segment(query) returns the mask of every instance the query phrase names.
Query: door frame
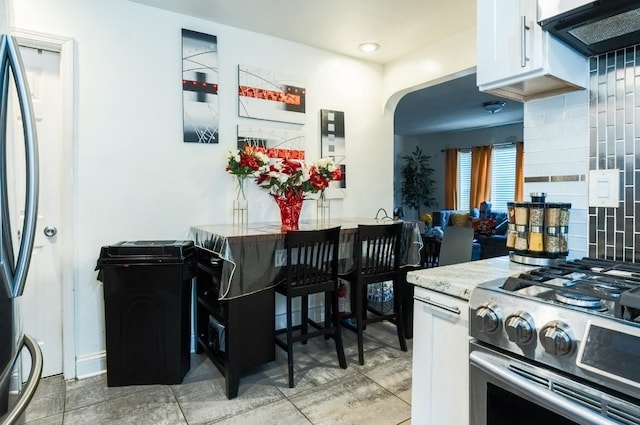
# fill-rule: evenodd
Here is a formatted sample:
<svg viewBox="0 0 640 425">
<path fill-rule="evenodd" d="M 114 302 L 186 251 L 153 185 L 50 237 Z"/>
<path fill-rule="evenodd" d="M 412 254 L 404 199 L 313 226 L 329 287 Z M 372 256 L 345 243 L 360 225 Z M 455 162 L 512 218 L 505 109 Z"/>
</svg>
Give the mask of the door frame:
<svg viewBox="0 0 640 425">
<path fill-rule="evenodd" d="M 76 145 L 75 110 L 76 94 L 75 71 L 75 40 L 71 38 L 58 36 L 15 28 L 11 28 L 11 33 L 16 39 L 19 46 L 35 48 L 60 53 L 60 79 L 62 90 L 62 138 L 61 207 L 61 219 L 59 236 L 61 264 L 62 312 L 62 323 L 63 375 L 66 380 L 77 378 L 76 353 L 76 326 L 75 297 L 76 279 L 74 273 L 76 269 L 76 255 L 74 247 L 76 214 L 75 201 L 74 154 Z"/>
</svg>

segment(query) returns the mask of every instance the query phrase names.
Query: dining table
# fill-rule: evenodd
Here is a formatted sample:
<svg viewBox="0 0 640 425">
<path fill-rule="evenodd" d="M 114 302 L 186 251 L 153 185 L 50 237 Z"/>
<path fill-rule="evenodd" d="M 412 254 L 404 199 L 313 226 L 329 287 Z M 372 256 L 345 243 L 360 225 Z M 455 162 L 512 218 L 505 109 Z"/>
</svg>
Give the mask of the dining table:
<svg viewBox="0 0 640 425">
<path fill-rule="evenodd" d="M 198 263 L 195 286 L 196 297 L 195 312 L 196 352 L 205 352 L 224 376 L 226 396 L 231 399 L 237 396 L 240 377 L 246 371 L 275 359 L 275 287 L 278 283 L 286 265 L 285 235 L 290 229 L 283 227 L 280 223 L 266 223 L 193 225 L 188 232 L 188 239 L 193 240 L 197 250 Z M 351 218 L 325 220 L 301 220 L 297 230 L 304 231 L 340 227 L 339 260 L 339 273 L 349 272 L 354 266 L 354 248 L 359 225 L 385 225 L 397 222 L 389 219 Z M 412 268 L 421 264 L 422 236 L 417 222 L 402 221 L 401 254 L 400 267 Z"/>
<path fill-rule="evenodd" d="M 284 237 L 288 230 L 279 223 L 271 222 L 249 223 L 245 225 L 225 224 L 199 225 L 190 227 L 188 238 L 194 241 L 196 247 L 211 252 L 223 260 L 222 267 L 221 287 L 219 300 L 231 299 L 247 295 L 270 288 L 275 285 L 278 274 L 286 262 L 286 251 L 284 247 Z M 339 266 L 341 274 L 347 272 L 354 266 L 353 251 L 358 225 L 382 225 L 398 222 L 387 219 L 354 218 L 339 218 L 328 221 L 310 220 L 300 220 L 298 230 L 317 230 L 340 226 Z M 421 265 L 421 251 L 423 247 L 423 240 L 417 221 L 403 221 L 400 267 Z"/>
</svg>

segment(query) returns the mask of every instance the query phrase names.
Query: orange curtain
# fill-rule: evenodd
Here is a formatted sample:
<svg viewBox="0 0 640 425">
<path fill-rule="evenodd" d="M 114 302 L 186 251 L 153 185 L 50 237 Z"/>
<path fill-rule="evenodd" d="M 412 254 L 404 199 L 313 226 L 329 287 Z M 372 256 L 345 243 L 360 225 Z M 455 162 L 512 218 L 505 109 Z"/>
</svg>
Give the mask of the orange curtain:
<svg viewBox="0 0 640 425">
<path fill-rule="evenodd" d="M 522 202 L 524 197 L 524 149 L 523 142 L 515 142 L 516 152 L 516 164 L 515 184 L 514 201 L 518 202 Z"/>
<path fill-rule="evenodd" d="M 470 189 L 470 208 L 479 208 L 481 203 L 490 200 L 491 194 L 491 160 L 492 146 L 480 146 L 472 148 L 471 188 Z"/>
<path fill-rule="evenodd" d="M 457 197 L 458 199 L 457 187 L 458 151 L 456 148 L 445 149 L 445 176 L 444 209 L 457 209 Z"/>
</svg>

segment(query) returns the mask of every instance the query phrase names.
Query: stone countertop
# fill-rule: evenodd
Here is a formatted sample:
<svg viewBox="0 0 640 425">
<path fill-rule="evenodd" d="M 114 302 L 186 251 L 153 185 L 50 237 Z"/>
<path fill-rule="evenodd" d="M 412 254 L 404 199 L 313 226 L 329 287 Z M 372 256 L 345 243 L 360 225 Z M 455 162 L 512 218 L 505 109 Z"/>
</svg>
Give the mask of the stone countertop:
<svg viewBox="0 0 640 425">
<path fill-rule="evenodd" d="M 468 301 L 472 291 L 477 285 L 489 281 L 506 277 L 536 268 L 537 267 L 520 264 L 510 261 L 508 256 L 502 256 L 488 259 L 457 264 L 411 271 L 407 275 L 407 282 L 437 292 L 463 299 Z"/>
</svg>

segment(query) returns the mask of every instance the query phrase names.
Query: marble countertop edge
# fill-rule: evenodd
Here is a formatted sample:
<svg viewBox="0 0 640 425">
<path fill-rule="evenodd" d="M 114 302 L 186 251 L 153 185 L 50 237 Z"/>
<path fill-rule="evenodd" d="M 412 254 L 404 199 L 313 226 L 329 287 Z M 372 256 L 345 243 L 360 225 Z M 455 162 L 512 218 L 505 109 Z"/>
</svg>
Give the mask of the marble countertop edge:
<svg viewBox="0 0 640 425">
<path fill-rule="evenodd" d="M 510 261 L 508 256 L 494 258 L 463 263 L 453 265 L 430 268 L 412 271 L 407 274 L 407 282 L 433 291 L 469 301 L 472 290 L 479 284 L 497 279 L 503 279 L 536 268 L 536 267 L 517 263 Z"/>
</svg>

